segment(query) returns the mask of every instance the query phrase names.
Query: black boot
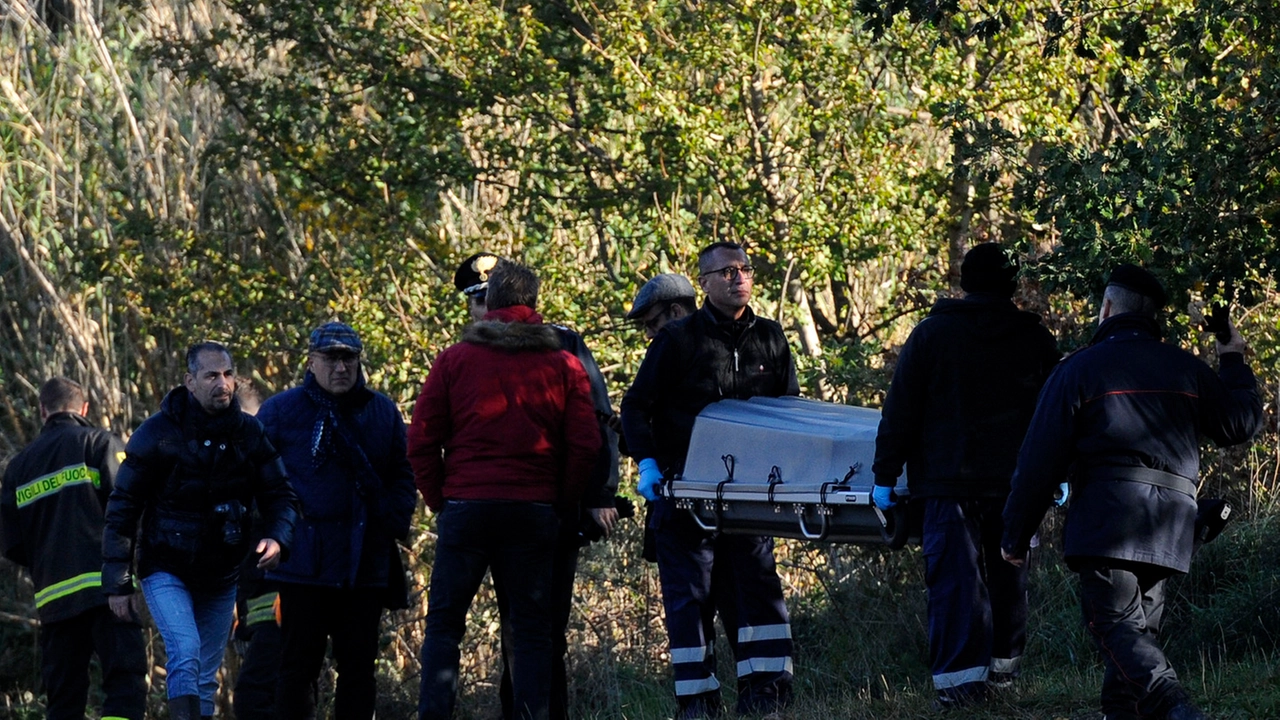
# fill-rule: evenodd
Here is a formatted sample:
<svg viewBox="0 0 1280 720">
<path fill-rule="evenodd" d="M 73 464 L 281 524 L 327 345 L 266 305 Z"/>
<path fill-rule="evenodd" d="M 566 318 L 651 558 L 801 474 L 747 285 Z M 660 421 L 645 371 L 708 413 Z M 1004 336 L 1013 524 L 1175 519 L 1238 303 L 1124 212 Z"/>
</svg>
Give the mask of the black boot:
<svg viewBox="0 0 1280 720">
<path fill-rule="evenodd" d="M 1165 716 L 1166 720 L 1209 720 L 1207 715 L 1189 701 L 1183 701 L 1176 704 L 1169 710 Z"/>
<path fill-rule="evenodd" d="M 168 699 L 169 720 L 200 720 L 200 701 L 198 695 L 185 695 Z"/>
</svg>

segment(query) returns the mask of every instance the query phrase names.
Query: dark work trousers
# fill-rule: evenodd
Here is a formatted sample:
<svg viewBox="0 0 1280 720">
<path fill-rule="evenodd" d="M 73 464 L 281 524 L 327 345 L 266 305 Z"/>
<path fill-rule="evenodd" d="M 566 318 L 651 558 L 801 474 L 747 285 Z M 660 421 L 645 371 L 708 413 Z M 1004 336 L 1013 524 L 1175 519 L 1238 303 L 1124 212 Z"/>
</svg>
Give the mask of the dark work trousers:
<svg viewBox="0 0 1280 720">
<path fill-rule="evenodd" d="M 652 515 L 660 578 L 675 682 L 675 694 L 682 711 L 700 707 L 713 716 L 720 706 L 720 684 L 715 675 L 715 612 L 719 612 L 737 666 L 738 713 L 772 712 L 791 703 L 793 672 L 791 629 L 773 554 L 773 541 L 770 537 L 708 533 L 700 529 L 685 510 L 676 509 L 672 501 L 664 499 L 657 501 Z"/>
<path fill-rule="evenodd" d="M 314 715 L 315 681 L 323 666 L 327 642 L 332 638 L 332 652 L 337 676 L 334 705 L 335 720 L 367 720 L 374 715 L 376 700 L 375 664 L 379 648 L 379 623 L 385 599 L 385 590 L 381 588 L 342 589 L 282 582 L 279 587 L 282 643 L 280 671 L 276 702 L 281 720 L 304 720 Z"/>
<path fill-rule="evenodd" d="M 940 695 L 960 700 L 983 696 L 991 672 L 1008 679 L 1018 674 L 1026 639 L 1027 601 L 1027 572 L 1001 559 L 1000 543 L 1003 532 L 1003 499 L 983 498 L 926 498 L 922 541 L 928 593 L 928 627 L 933 685 Z"/>
<path fill-rule="evenodd" d="M 1164 582 L 1174 571 L 1154 566 L 1103 559 L 1076 559 L 1071 562 L 1081 581 L 1081 598 L 1084 621 L 1102 656 L 1105 670 L 1101 694 L 1101 707 L 1104 713 L 1125 718 L 1160 717 L 1174 704 L 1188 698 L 1161 649 L 1158 638 L 1164 607 Z"/>
<path fill-rule="evenodd" d="M 98 606 L 68 619 L 41 625 L 39 635 L 42 657 L 42 677 L 47 695 L 47 720 L 83 720 L 90 686 L 89 667 L 91 656 L 97 653 L 102 671 L 102 684 L 105 695 L 102 717 L 142 720 L 146 705 L 146 683 L 147 663 L 141 627 L 137 623 L 118 620 L 106 606 Z"/>
<path fill-rule="evenodd" d="M 274 620 L 258 622 L 253 626 L 240 667 L 233 693 L 233 707 L 236 720 L 276 720 L 275 698 L 281 664 L 281 630 Z"/>
<path fill-rule="evenodd" d="M 551 504 L 523 502 L 447 500 L 437 518 L 437 544 L 428 593 L 428 611 L 421 657 L 419 720 L 451 720 L 456 698 L 460 655 L 459 646 L 466 629 L 466 615 L 487 569 L 491 572 L 497 595 L 507 598 L 507 615 L 502 622 L 511 626 L 510 662 L 514 716 L 518 720 L 547 720 L 552 670 L 552 574 L 559 521 Z"/>
<path fill-rule="evenodd" d="M 551 681 L 549 704 L 549 720 L 568 720 L 568 686 L 565 660 L 567 652 L 567 628 L 573 605 L 575 579 L 581 542 L 576 516 L 572 522 L 562 518 L 559 532 L 557 536 L 552 574 L 552 636 Z M 514 645 L 509 622 L 505 622 L 508 613 L 506 598 L 500 594 L 497 599 L 501 616 L 504 620 L 502 629 L 503 669 L 499 686 L 503 720 L 514 720 L 514 713 L 510 672 L 511 650 Z"/>
</svg>

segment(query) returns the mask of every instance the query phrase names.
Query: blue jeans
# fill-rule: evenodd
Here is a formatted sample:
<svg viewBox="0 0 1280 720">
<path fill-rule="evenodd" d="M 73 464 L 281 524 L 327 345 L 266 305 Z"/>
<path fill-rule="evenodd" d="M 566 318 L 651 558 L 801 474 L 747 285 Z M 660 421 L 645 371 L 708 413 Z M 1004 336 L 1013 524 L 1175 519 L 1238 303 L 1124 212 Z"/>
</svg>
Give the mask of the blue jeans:
<svg viewBox="0 0 1280 720">
<path fill-rule="evenodd" d="M 217 675 L 229 637 L 234 617 L 236 589 L 234 585 L 213 590 L 192 591 L 176 576 L 163 572 L 155 572 L 140 581 L 149 610 L 162 637 L 167 655 L 167 697 L 172 698 L 193 695 L 200 697 L 202 715 L 211 716 L 214 712 L 214 698 L 217 688 Z"/>
<path fill-rule="evenodd" d="M 438 542 L 430 581 L 425 636 L 421 653 L 420 720 L 449 720 L 453 712 L 458 681 L 459 645 L 465 632 L 466 614 L 487 569 L 491 571 L 495 588 L 508 604 L 508 614 L 501 621 L 511 626 L 511 671 L 513 690 L 514 716 L 520 720 L 547 720 L 552 656 L 552 569 L 559 521 L 551 505 L 523 502 L 449 501 L 445 504 L 437 519 Z"/>
</svg>

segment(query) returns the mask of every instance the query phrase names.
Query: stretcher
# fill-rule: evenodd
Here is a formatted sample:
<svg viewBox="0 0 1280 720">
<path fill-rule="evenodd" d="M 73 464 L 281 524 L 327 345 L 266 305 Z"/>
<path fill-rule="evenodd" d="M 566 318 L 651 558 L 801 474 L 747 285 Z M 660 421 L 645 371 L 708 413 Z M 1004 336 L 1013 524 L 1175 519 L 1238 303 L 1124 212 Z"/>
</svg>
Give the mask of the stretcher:
<svg viewBox="0 0 1280 720">
<path fill-rule="evenodd" d="M 662 492 L 690 515 L 705 530 L 846 543 L 885 543 L 898 548 L 907 542 L 910 534 L 905 502 L 882 514 L 871 501 L 873 478 L 871 471 L 880 411 L 793 397 L 774 398 L 758 397 L 747 400 L 724 400 L 710 405 L 697 416 L 683 473 L 665 483 Z M 905 474 L 895 491 L 904 501 L 907 495 Z"/>
</svg>

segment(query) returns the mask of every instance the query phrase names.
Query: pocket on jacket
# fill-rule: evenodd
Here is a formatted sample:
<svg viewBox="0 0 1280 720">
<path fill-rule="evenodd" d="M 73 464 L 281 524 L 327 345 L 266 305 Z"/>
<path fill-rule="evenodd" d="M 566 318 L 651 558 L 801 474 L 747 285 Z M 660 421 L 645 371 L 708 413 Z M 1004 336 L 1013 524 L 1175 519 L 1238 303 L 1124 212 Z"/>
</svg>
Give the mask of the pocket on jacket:
<svg viewBox="0 0 1280 720">
<path fill-rule="evenodd" d="M 153 549 L 162 566 L 185 566 L 193 564 L 200 549 L 204 524 L 203 514 L 173 510 L 158 509 L 155 514 L 152 526 Z"/>
</svg>

